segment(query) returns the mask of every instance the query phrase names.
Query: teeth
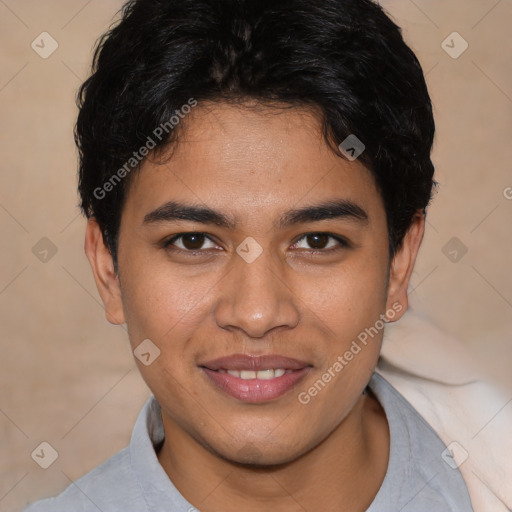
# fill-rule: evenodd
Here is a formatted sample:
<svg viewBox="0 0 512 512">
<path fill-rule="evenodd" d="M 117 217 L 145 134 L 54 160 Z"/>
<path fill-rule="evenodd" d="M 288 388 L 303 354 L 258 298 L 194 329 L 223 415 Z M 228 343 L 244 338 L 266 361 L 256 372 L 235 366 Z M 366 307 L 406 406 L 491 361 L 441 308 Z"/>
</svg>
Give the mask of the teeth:
<svg viewBox="0 0 512 512">
<path fill-rule="evenodd" d="M 257 377 L 258 379 L 267 380 L 273 379 L 275 376 L 275 370 L 271 369 L 266 369 L 268 370 L 262 370 L 257 372 Z"/>
<path fill-rule="evenodd" d="M 236 370 L 226 370 L 227 373 L 235 377 L 240 378 L 244 380 L 255 379 L 268 380 L 282 376 L 287 372 L 283 369 L 266 369 L 258 371 Z"/>
</svg>

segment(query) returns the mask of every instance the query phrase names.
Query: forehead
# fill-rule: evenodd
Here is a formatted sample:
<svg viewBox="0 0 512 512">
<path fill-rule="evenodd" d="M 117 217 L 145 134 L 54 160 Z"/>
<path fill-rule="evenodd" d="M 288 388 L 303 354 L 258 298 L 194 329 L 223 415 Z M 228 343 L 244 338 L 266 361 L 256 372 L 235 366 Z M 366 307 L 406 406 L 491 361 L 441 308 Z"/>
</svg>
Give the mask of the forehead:
<svg viewBox="0 0 512 512">
<path fill-rule="evenodd" d="M 293 206 L 325 200 L 341 198 L 365 204 L 370 216 L 383 208 L 381 198 L 371 174 L 358 160 L 350 162 L 335 154 L 326 142 L 322 133 L 321 119 L 315 111 L 296 107 L 266 107 L 251 105 L 232 105 L 221 103 L 199 105 L 183 120 L 178 140 L 167 155 L 157 161 L 151 158 L 146 159 L 137 173 L 132 177 L 125 204 L 128 216 L 136 210 L 139 216 L 167 201 L 174 200 L 205 204 L 213 208 L 231 212 L 234 219 L 246 216 L 251 212 L 285 211 Z"/>
</svg>

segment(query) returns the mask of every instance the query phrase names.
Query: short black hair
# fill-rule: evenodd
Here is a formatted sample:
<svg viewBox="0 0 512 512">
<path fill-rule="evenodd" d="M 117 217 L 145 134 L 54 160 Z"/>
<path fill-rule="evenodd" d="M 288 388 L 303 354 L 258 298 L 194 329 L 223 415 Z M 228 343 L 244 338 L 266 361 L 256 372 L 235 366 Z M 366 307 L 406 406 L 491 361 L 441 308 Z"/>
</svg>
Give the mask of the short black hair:
<svg viewBox="0 0 512 512">
<path fill-rule="evenodd" d="M 79 150 L 79 189 L 82 211 L 88 217 L 96 218 L 117 268 L 117 243 L 124 198 L 129 180 L 142 160 L 138 152 L 151 139 L 156 152 L 178 141 L 176 128 L 171 130 L 184 106 L 203 101 L 226 102 L 253 100 L 264 103 L 315 108 L 320 113 L 325 141 L 342 157 L 346 157 L 336 147 L 352 133 L 366 146 L 359 159 L 373 174 L 385 206 L 391 256 L 399 248 L 416 211 L 425 210 L 431 199 L 434 169 L 430 156 L 435 129 L 431 102 L 419 60 L 403 39 L 401 31 L 380 5 L 371 0 L 136 0 L 130 0 L 122 8 L 120 18 L 99 40 L 95 49 L 91 75 L 80 88 L 77 99 L 79 110 L 75 131 L 75 140 Z M 155 138 L 155 130 L 165 125 L 165 137 Z"/>
</svg>

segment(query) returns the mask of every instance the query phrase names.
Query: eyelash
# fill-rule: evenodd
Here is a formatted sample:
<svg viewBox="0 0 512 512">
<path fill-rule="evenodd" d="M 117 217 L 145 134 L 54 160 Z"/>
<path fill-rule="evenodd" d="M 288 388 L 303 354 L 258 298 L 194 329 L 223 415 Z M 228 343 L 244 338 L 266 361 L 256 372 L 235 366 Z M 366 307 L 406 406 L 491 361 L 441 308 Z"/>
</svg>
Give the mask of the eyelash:
<svg viewBox="0 0 512 512">
<path fill-rule="evenodd" d="M 350 248 L 351 244 L 344 238 L 328 232 L 310 232 L 301 236 L 293 245 L 295 245 L 307 237 L 313 235 L 324 235 L 338 242 L 339 246 L 335 248 L 323 249 L 315 249 L 307 250 L 308 253 L 317 254 L 323 254 L 335 252 L 344 249 Z M 173 236 L 162 243 L 162 247 L 173 252 L 183 253 L 192 256 L 206 253 L 209 250 L 186 250 L 178 248 L 172 246 L 173 243 L 187 235 L 198 235 L 203 236 L 212 242 L 215 243 L 208 235 L 207 233 L 201 232 L 184 232 Z"/>
</svg>

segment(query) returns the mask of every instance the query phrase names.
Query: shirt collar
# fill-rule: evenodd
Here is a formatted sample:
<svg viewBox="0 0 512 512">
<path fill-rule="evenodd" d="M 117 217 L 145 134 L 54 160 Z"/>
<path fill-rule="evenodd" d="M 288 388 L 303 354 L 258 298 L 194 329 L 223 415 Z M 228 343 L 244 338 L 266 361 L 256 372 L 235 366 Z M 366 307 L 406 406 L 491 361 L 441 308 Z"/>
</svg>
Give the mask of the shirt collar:
<svg viewBox="0 0 512 512">
<path fill-rule="evenodd" d="M 131 466 L 138 482 L 147 505 L 147 509 L 152 512 L 167 512 L 171 510 L 179 512 L 187 512 L 195 509 L 180 493 L 173 484 L 159 462 L 154 447 L 164 439 L 164 432 L 160 405 L 152 394 L 140 412 L 133 430 L 130 445 Z"/>
</svg>

